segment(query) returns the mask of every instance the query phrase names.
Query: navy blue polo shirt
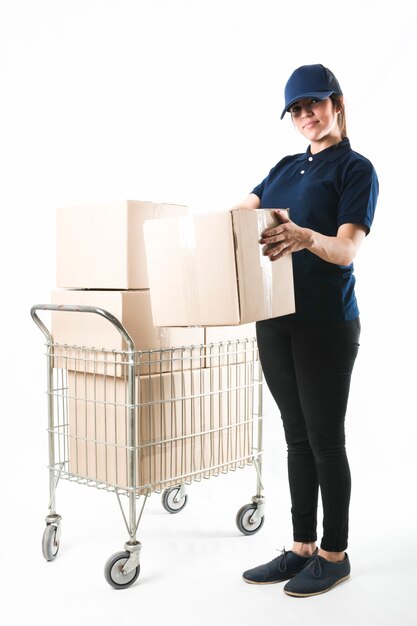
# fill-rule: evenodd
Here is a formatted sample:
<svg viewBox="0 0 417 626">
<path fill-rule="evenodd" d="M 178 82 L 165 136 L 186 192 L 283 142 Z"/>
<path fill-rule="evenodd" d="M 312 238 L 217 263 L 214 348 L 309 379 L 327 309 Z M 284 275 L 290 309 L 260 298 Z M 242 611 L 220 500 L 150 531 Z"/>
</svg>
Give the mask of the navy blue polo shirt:
<svg viewBox="0 0 417 626">
<path fill-rule="evenodd" d="M 289 208 L 291 220 L 297 225 L 311 229 L 328 236 L 336 236 L 339 227 L 344 223 L 363 224 L 369 233 L 373 219 L 379 188 L 376 172 L 371 162 L 351 149 L 348 138 L 312 156 L 310 146 L 305 153 L 285 157 L 272 169 L 268 175 L 252 192 L 261 199 L 261 208 Z M 326 262 L 306 249 L 293 253 L 293 264 L 296 312 L 286 318 L 307 321 L 346 321 L 355 319 L 359 314 L 355 293 L 355 281 L 353 264 L 342 266 Z"/>
</svg>

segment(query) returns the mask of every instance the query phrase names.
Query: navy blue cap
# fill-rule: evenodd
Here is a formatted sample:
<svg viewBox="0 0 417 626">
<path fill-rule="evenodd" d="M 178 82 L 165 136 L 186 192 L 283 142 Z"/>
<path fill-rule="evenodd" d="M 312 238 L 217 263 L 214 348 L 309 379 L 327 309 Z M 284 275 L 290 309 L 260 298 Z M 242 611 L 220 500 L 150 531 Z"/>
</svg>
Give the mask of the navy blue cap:
<svg viewBox="0 0 417 626">
<path fill-rule="evenodd" d="M 320 64 L 306 65 L 297 68 L 291 75 L 285 87 L 285 107 L 281 116 L 281 120 L 292 105 L 299 100 L 307 98 L 314 98 L 319 100 L 323 100 L 333 94 L 338 95 L 343 95 L 341 88 L 334 74 L 327 68 Z"/>
</svg>

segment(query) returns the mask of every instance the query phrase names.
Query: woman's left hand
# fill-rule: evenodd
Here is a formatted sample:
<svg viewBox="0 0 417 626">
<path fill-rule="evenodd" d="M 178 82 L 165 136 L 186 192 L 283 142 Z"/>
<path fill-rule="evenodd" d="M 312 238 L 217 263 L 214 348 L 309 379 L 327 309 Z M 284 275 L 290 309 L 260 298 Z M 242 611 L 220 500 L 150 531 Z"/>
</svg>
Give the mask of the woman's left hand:
<svg viewBox="0 0 417 626">
<path fill-rule="evenodd" d="M 288 218 L 286 214 L 278 209 L 275 212 L 280 223 L 279 226 L 274 227 L 267 230 L 262 233 L 259 243 L 264 246 L 262 251 L 263 255 L 267 256 L 273 261 L 280 259 L 286 254 L 299 251 L 307 247 L 310 240 L 310 230 L 298 226 Z"/>
</svg>

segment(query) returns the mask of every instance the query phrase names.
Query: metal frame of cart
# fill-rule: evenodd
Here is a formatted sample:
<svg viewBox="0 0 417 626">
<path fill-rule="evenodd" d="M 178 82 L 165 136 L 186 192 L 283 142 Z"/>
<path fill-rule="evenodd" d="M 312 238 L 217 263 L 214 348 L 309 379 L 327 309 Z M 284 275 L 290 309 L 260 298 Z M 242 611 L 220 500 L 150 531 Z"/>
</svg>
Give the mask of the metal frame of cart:
<svg viewBox="0 0 417 626">
<path fill-rule="evenodd" d="M 187 484 L 251 465 L 257 470 L 256 495 L 237 512 L 236 523 L 239 530 L 248 535 L 256 533 L 263 526 L 265 501 L 262 482 L 262 375 L 255 338 L 159 350 L 137 351 L 131 337 L 119 320 L 106 310 L 88 306 L 37 304 L 31 308 L 31 317 L 46 337 L 49 464 L 49 510 L 42 542 L 43 555 L 49 562 L 56 557 L 60 545 L 61 517 L 56 510 L 56 487 L 61 478 L 114 492 L 117 497 L 129 537 L 123 551 L 110 556 L 105 565 L 105 578 L 110 585 L 118 589 L 132 585 L 139 576 L 141 543 L 137 538 L 137 532 L 148 496 L 153 492 L 162 492 L 162 504 L 169 513 L 178 513 L 187 504 Z M 118 351 L 54 343 L 52 335 L 37 314 L 38 310 L 53 312 L 88 313 L 103 317 L 119 331 L 128 349 Z M 127 497 L 127 507 L 123 506 L 121 495 Z"/>
</svg>

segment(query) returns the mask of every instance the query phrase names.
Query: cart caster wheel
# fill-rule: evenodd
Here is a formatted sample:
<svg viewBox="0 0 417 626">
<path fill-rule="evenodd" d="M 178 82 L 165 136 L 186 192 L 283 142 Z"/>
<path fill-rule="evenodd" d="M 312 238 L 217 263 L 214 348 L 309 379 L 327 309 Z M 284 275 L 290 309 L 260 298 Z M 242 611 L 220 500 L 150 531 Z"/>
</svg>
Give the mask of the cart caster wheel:
<svg viewBox="0 0 417 626">
<path fill-rule="evenodd" d="M 136 581 L 140 572 L 140 565 L 138 564 L 136 568 L 131 571 L 127 574 L 123 574 L 122 570 L 130 555 L 128 551 L 126 551 L 116 553 L 109 558 L 105 564 L 104 573 L 106 581 L 115 589 L 123 589 L 128 587 Z"/>
<path fill-rule="evenodd" d="M 52 524 L 48 524 L 45 529 L 42 540 L 42 552 L 44 557 L 47 561 L 51 561 L 55 559 L 57 555 L 59 549 L 60 543 L 60 529 L 59 525 Z"/>
<path fill-rule="evenodd" d="M 262 526 L 264 522 L 265 518 L 264 516 L 253 522 L 250 521 L 253 514 L 256 511 L 257 507 L 255 504 L 247 504 L 242 507 L 238 512 L 236 518 L 236 523 L 239 531 L 246 535 L 251 535 L 259 531 Z"/>
<path fill-rule="evenodd" d="M 180 490 L 180 487 L 174 487 L 164 490 L 162 497 L 162 504 L 166 511 L 172 514 L 178 513 L 187 505 L 188 495 L 184 495 L 182 498 L 177 501 L 175 499 Z"/>
</svg>

